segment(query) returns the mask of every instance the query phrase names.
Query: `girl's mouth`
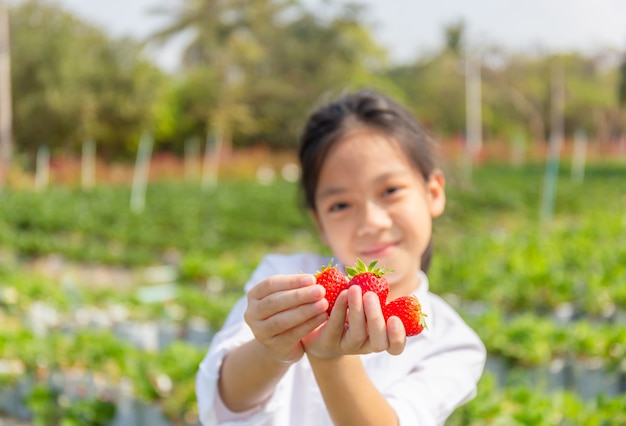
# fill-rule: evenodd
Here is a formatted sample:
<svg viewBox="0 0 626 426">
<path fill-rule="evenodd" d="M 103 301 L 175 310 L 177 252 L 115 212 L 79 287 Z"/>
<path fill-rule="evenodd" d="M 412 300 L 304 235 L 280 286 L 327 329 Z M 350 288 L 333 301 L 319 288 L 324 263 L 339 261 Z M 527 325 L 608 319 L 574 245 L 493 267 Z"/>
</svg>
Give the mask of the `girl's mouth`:
<svg viewBox="0 0 626 426">
<path fill-rule="evenodd" d="M 362 251 L 361 254 L 364 257 L 375 259 L 379 259 L 388 255 L 394 250 L 398 243 L 386 243 L 379 245 L 370 247 Z"/>
</svg>

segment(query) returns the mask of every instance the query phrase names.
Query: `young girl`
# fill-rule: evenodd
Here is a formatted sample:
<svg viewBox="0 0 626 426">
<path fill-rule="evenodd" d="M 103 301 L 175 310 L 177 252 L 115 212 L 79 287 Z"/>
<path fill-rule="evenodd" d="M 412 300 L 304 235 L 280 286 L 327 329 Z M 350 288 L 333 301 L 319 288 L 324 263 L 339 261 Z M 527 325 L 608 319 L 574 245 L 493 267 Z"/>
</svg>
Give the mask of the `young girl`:
<svg viewBox="0 0 626 426">
<path fill-rule="evenodd" d="M 485 350 L 481 341 L 450 306 L 429 291 L 427 275 L 433 219 L 443 213 L 445 204 L 444 175 L 435 167 L 433 142 L 405 108 L 373 91 L 362 91 L 342 96 L 311 114 L 300 141 L 301 183 L 305 199 L 322 238 L 341 267 L 354 265 L 358 257 L 367 264 L 374 260 L 393 271 L 386 275 L 390 285 L 388 300 L 411 294 L 418 296 L 429 327 L 419 335 L 407 338 L 402 322 L 392 315 L 385 323 L 377 296 L 354 286 L 340 294 L 329 316 L 324 288 L 316 283 L 313 274 L 331 259 L 311 254 L 266 255 L 246 285 L 246 296 L 236 304 L 200 366 L 195 383 L 201 422 L 205 425 L 386 425 L 442 425 L 455 408 L 473 398 L 485 362 Z"/>
</svg>

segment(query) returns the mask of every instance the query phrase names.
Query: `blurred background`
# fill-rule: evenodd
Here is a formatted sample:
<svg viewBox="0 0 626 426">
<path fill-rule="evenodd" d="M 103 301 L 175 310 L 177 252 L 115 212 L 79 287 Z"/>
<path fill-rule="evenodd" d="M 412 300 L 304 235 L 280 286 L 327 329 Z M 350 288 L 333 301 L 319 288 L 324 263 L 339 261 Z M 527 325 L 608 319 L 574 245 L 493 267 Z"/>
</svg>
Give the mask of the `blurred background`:
<svg viewBox="0 0 626 426">
<path fill-rule="evenodd" d="M 0 0 L 0 425 L 198 425 L 194 383 L 196 368 L 260 258 L 269 252 L 325 251 L 299 199 L 296 157 L 297 136 L 309 111 L 317 104 L 344 91 L 368 87 L 383 91 L 408 107 L 439 141 L 441 162 L 447 177 L 447 213 L 435 222 L 434 257 L 430 273 L 431 289 L 451 303 L 484 340 L 490 356 L 475 399 L 453 413 L 448 425 L 626 425 L 626 25 L 626 4 L 618 0 L 584 1 L 469 2 L 284 0 L 107 0 Z"/>
</svg>

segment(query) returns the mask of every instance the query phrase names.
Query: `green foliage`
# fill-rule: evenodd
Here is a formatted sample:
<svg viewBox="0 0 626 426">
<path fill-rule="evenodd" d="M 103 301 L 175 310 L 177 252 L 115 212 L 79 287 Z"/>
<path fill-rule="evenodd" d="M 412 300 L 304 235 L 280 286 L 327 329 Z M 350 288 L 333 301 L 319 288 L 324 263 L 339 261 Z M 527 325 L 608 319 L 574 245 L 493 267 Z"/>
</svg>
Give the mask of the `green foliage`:
<svg viewBox="0 0 626 426">
<path fill-rule="evenodd" d="M 0 228 L 0 246 L 9 247 L 22 255 L 33 256 L 56 252 L 72 259 L 89 262 L 130 265 L 149 265 L 173 250 L 183 255 L 182 267 L 184 277 L 191 279 L 201 279 L 218 274 L 230 282 L 241 283 L 266 250 L 283 250 L 285 242 L 303 249 L 317 248 L 319 244 L 305 213 L 297 207 L 295 185 L 284 182 L 269 186 L 246 182 L 225 182 L 210 192 L 203 192 L 197 184 L 171 183 L 156 184 L 148 189 L 145 214 L 133 214 L 129 209 L 130 189 L 121 187 L 99 187 L 88 193 L 77 189 L 57 188 L 44 193 L 13 191 L 0 192 L 0 216 L 3 224 Z"/>
<path fill-rule="evenodd" d="M 57 400 L 58 398 L 58 393 L 49 388 L 42 385 L 35 386 L 27 400 L 27 404 L 32 411 L 35 418 L 33 423 L 37 426 L 42 426 L 54 424 L 59 424 L 61 415 Z"/>
<path fill-rule="evenodd" d="M 486 373 L 480 381 L 476 398 L 453 413 L 446 423 L 447 426 L 488 425 L 506 425 L 529 426 L 541 425 L 550 426 L 556 425 L 565 426 L 572 425 L 589 426 L 622 424 L 626 419 L 625 415 L 626 399 L 623 395 L 613 398 L 608 398 L 600 396 L 590 401 L 585 401 L 570 392 L 564 391 L 548 393 L 524 386 L 512 386 L 499 390 L 492 375 Z"/>
<path fill-rule="evenodd" d="M 539 313 L 552 312 L 563 303 L 571 303 L 576 312 L 600 318 L 624 300 L 624 264 L 626 231 L 623 222 L 623 200 L 613 192 L 621 185 L 623 166 L 606 164 L 602 166 L 588 166 L 585 183 L 579 185 L 570 178 L 568 169 L 564 168 L 559 178 L 555 208 L 556 218 L 551 224 L 542 224 L 539 219 L 539 211 L 543 174 L 542 170 L 534 165 L 519 169 L 494 166 L 477 169 L 473 177 L 474 181 L 472 188 L 464 188 L 453 183 L 448 186 L 448 210 L 435 226 L 435 253 L 429 274 L 439 293 L 461 294 L 464 300 L 489 300 L 509 312 L 522 311 L 530 308 Z"/>
<path fill-rule="evenodd" d="M 69 406 L 65 415 L 61 421 L 60 426 L 105 426 L 110 424 L 114 417 L 116 411 L 116 407 L 113 403 L 96 399 L 89 400 L 83 399 L 79 399 Z"/>
<path fill-rule="evenodd" d="M 388 79 L 394 82 L 400 93 L 399 99 L 412 110 L 421 122 L 440 136 L 454 136 L 465 132 L 465 78 L 462 72 L 462 63 L 460 58 L 451 51 L 445 51 L 433 58 L 425 59 L 413 64 L 396 67 L 390 70 L 385 74 Z"/>
<path fill-rule="evenodd" d="M 37 384 L 28 396 L 26 401 L 29 408 L 33 414 L 33 422 L 35 426 L 48 426 L 52 425 L 67 426 L 104 426 L 110 424 L 115 414 L 116 408 L 113 403 L 95 398 L 91 399 L 79 399 L 73 400 L 65 399 L 61 396 L 60 392 L 43 384 Z"/>
<path fill-rule="evenodd" d="M 19 256 L 14 267 L 0 261 L 0 311 L 4 322 L 0 335 L 0 360 L 19 360 L 27 376 L 67 369 L 88 369 L 115 382 L 130 380 L 136 397 L 149 404 L 157 404 L 173 422 L 197 411 L 193 383 L 195 371 L 206 350 L 178 341 L 158 353 L 146 352 L 124 342 L 110 332 L 78 328 L 69 333 L 53 327 L 45 337 L 37 336 L 16 318 L 26 318 L 30 307 L 43 301 L 63 316 L 84 305 L 105 308 L 114 305 L 126 309 L 130 320 L 169 321 L 180 325 L 199 317 L 218 330 L 260 257 L 267 252 L 323 251 L 304 212 L 297 209 L 295 185 L 281 181 L 265 187 L 250 181 L 225 181 L 211 191 L 203 192 L 195 184 L 163 183 L 149 186 L 146 210 L 141 216 L 129 213 L 129 189 L 118 187 L 99 187 L 90 192 L 59 188 L 39 193 L 8 190 L 0 193 L 0 247 Z M 502 386 L 487 372 L 479 384 L 477 397 L 453 414 L 448 425 L 590 425 L 624 423 L 624 397 L 611 394 L 583 399 L 571 389 L 549 389 L 546 383 L 549 365 L 558 358 L 572 364 L 597 360 L 610 376 L 618 374 L 626 356 L 626 333 L 618 315 L 626 304 L 626 234 L 623 191 L 623 163 L 588 164 L 583 183 L 571 179 L 568 167 L 563 167 L 559 178 L 554 221 L 540 223 L 539 207 L 543 175 L 542 164 L 515 168 L 494 164 L 475 168 L 471 184 L 458 178 L 452 168 L 448 173 L 446 213 L 434 223 L 435 254 L 429 277 L 431 289 L 451 302 L 485 342 L 490 357 L 501 359 L 510 375 Z M 172 251 L 180 255 L 180 280 L 174 300 L 152 304 L 141 303 L 134 289 L 103 289 L 62 286 L 15 266 L 32 254 L 41 255 L 56 251 L 76 261 L 144 266 L 160 262 Z M 88 399 L 59 405 L 57 392 L 39 383 L 29 400 L 40 421 L 91 421 L 111 407 Z M 16 378 L 0 377 L 3 386 L 11 386 Z"/>
<path fill-rule="evenodd" d="M 166 410 L 172 419 L 184 417 L 187 412 L 195 410 L 195 391 L 194 384 L 195 372 L 206 351 L 182 342 L 175 342 L 160 353 L 146 353 L 126 343 L 106 332 L 80 331 L 75 336 L 59 333 L 53 333 L 43 337 L 37 337 L 29 333 L 23 333 L 19 337 L 2 335 L 12 346 L 0 348 L 0 359 L 13 359 L 17 354 L 26 354 L 36 345 L 48 350 L 37 351 L 37 365 L 26 365 L 26 377 L 31 377 L 43 367 L 49 372 L 89 368 L 89 374 L 102 373 L 112 386 L 120 383 L 123 377 L 131 380 L 134 396 L 147 403 L 166 402 Z M 108 423 L 115 413 L 115 404 L 95 396 L 76 398 L 67 395 L 44 380 L 36 380 L 27 397 L 27 405 L 34 415 L 36 424 L 47 425 L 103 425 Z M 166 377 L 172 384 L 164 388 L 159 384 L 159 377 Z"/>
<path fill-rule="evenodd" d="M 455 137 L 465 133 L 464 23 L 460 21 L 443 26 L 441 48 L 403 64 L 389 64 L 386 50 L 376 43 L 363 3 L 342 2 L 320 11 L 307 9 L 304 2 L 293 0 L 227 1 L 195 0 L 162 7 L 161 13 L 169 22 L 146 42 L 127 39 L 113 39 L 48 0 L 28 0 L 11 7 L 12 73 L 16 146 L 31 167 L 37 147 L 46 143 L 54 153 L 78 153 L 82 142 L 90 138 L 98 143 L 98 153 L 108 158 L 133 156 L 143 131 L 154 134 L 157 149 L 181 154 L 185 139 L 204 138 L 211 130 L 223 135 L 225 143 L 243 146 L 262 144 L 292 150 L 305 117 L 320 100 L 343 91 L 369 87 L 384 91 L 408 106 L 428 128 L 440 136 Z M 499 45 L 478 46 L 483 53 L 482 74 L 483 133 L 486 140 L 506 138 L 520 130 L 539 143 L 547 139 L 550 125 L 551 77 L 555 65 L 563 68 L 565 79 L 565 133 L 570 138 L 577 129 L 586 129 L 591 138 L 623 133 L 626 123 L 620 108 L 624 99 L 624 67 L 606 62 L 603 52 L 531 55 L 507 51 Z M 182 32 L 193 35 L 182 58 L 182 71 L 166 76 L 145 58 L 145 46 L 153 48 Z"/>
<path fill-rule="evenodd" d="M 490 356 L 502 357 L 509 367 L 520 368 L 539 367 L 549 365 L 554 359 L 566 359 L 570 361 L 591 360 L 601 360 L 603 366 L 615 373 L 619 371 L 619 365 L 625 358 L 625 346 L 621 341 L 625 336 L 623 329 L 618 325 L 607 323 L 594 324 L 585 319 L 562 323 L 551 317 L 540 316 L 532 312 L 510 315 L 495 308 L 477 316 L 464 313 L 468 322 L 482 338 L 489 350 Z"/>
<path fill-rule="evenodd" d="M 361 21 L 361 9 L 353 6 L 338 8 L 339 12 L 330 19 L 321 19 L 295 1 L 216 2 L 205 0 L 185 3 L 173 9 L 162 9 L 162 13 L 174 17 L 169 25 L 153 36 L 158 42 L 183 31 L 194 30 L 195 36 L 188 45 L 184 55 L 185 76 L 179 83 L 172 100 L 185 113 L 181 115 L 181 130 L 199 132 L 202 136 L 208 129 L 217 130 L 238 145 L 252 145 L 260 142 L 281 148 L 292 148 L 303 119 L 322 92 L 338 91 L 348 87 L 377 84 L 378 79 L 375 72 L 384 66 L 385 55 Z"/>
<path fill-rule="evenodd" d="M 46 144 L 55 152 L 78 152 L 83 141 L 93 139 L 99 143 L 99 154 L 108 157 L 118 156 L 135 150 L 142 129 L 152 127 L 152 110 L 161 86 L 161 73 L 143 56 L 140 43 L 128 39 L 110 40 L 100 30 L 80 20 L 56 5 L 45 1 L 32 0 L 19 3 L 11 9 L 11 55 L 16 144 L 21 151 L 33 153 L 39 145 Z"/>
</svg>

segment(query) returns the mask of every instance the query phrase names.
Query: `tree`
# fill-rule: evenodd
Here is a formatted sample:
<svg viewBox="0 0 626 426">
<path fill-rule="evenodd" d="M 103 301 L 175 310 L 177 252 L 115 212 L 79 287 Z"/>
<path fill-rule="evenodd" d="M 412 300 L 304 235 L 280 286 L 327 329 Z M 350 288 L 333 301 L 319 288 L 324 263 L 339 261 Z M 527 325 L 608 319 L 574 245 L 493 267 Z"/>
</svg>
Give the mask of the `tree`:
<svg viewBox="0 0 626 426">
<path fill-rule="evenodd" d="M 235 128 L 240 132 L 255 132 L 255 122 L 251 117 L 250 106 L 245 100 L 245 82 L 264 60 L 263 43 L 259 36 L 271 31 L 280 14 L 292 5 L 292 1 L 246 0 L 193 0 L 182 3 L 173 9 L 162 7 L 154 12 L 174 16 L 170 24 L 152 36 L 152 41 L 163 41 L 184 31 L 192 31 L 195 35 L 185 50 L 183 57 L 183 65 L 188 69 L 207 67 L 210 74 L 216 76 L 216 84 L 210 87 L 212 96 L 207 97 L 205 104 L 206 115 L 205 119 L 206 131 L 213 130 L 222 135 L 227 145 Z"/>
<path fill-rule="evenodd" d="M 11 31 L 14 47 L 12 51 L 15 123 L 15 135 L 21 149 L 32 154 L 40 144 L 47 144 L 55 152 L 78 152 L 83 141 L 90 137 L 98 142 L 98 152 L 109 157 L 134 152 L 142 130 L 151 126 L 153 118 L 153 105 L 159 95 L 162 73 L 142 55 L 141 44 L 128 39 L 110 40 L 98 29 L 83 22 L 58 6 L 41 1 L 32 0 L 20 3 L 12 10 Z"/>
<path fill-rule="evenodd" d="M 504 136 L 509 137 L 514 133 L 524 133 L 529 135 L 533 141 L 544 142 L 547 136 L 548 93 L 549 87 L 545 82 L 550 80 L 543 74 L 548 69 L 538 65 L 537 61 L 522 55 L 509 54 L 496 45 L 486 49 L 488 59 L 487 65 L 483 67 L 484 105 L 486 112 L 486 127 L 492 136 Z M 496 63 L 490 66 L 489 62 Z"/>
<path fill-rule="evenodd" d="M 255 136 L 277 147 L 293 147 L 298 133 L 313 105 L 319 103 L 322 97 L 348 90 L 353 90 L 364 86 L 373 87 L 385 87 L 388 92 L 398 89 L 383 77 L 381 72 L 386 68 L 386 52 L 374 42 L 369 32 L 360 21 L 360 10 L 347 7 L 330 19 L 322 20 L 309 11 L 302 11 L 300 16 L 283 27 L 278 35 L 280 42 L 268 43 L 267 60 L 262 70 L 254 74 L 247 84 L 250 103 L 254 107 L 253 116 L 259 120 L 259 133 Z M 253 139 L 246 142 L 253 143 Z"/>
<path fill-rule="evenodd" d="M 215 128 L 234 136 L 235 143 L 246 145 L 264 141 L 273 146 L 286 147 L 292 145 L 302 120 L 310 107 L 324 92 L 367 84 L 383 84 L 374 72 L 385 65 L 385 52 L 377 45 L 360 21 L 361 8 L 351 5 L 341 8 L 333 17 L 322 19 L 293 1 L 262 0 L 234 1 L 195 0 L 188 2 L 173 10 L 161 9 L 156 12 L 174 16 L 172 23 L 154 35 L 153 40 L 160 41 L 184 31 L 193 31 L 194 36 L 185 51 L 183 61 L 188 82 L 181 85 L 184 105 L 192 111 L 205 110 L 207 129 Z M 210 76 L 203 86 L 197 78 L 198 74 Z M 188 84 L 199 89 L 192 91 L 183 88 Z"/>
<path fill-rule="evenodd" d="M 465 23 L 462 19 L 453 23 L 450 23 L 444 26 L 445 46 L 446 49 L 452 52 L 457 56 L 461 55 L 465 49 Z"/>
</svg>

